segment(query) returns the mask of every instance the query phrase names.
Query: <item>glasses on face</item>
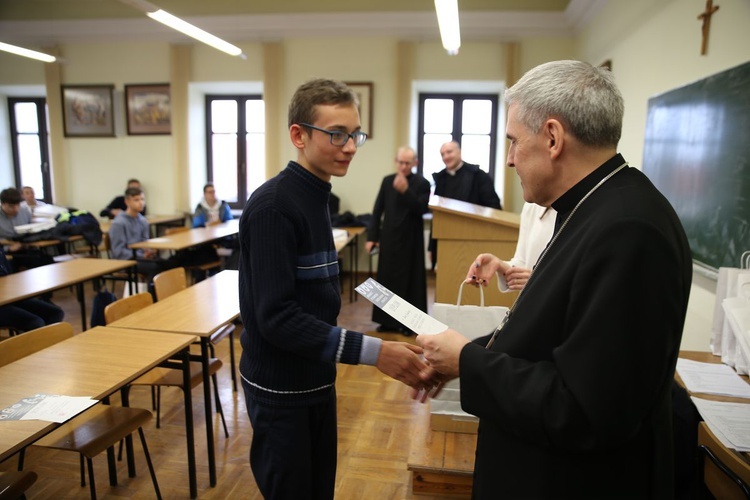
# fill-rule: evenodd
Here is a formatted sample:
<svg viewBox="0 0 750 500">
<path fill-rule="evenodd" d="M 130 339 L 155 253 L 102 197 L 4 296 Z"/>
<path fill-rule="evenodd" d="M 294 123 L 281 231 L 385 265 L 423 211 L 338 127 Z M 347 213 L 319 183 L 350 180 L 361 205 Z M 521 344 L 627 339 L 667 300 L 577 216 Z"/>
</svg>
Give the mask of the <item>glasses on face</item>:
<svg viewBox="0 0 750 500">
<path fill-rule="evenodd" d="M 357 131 L 350 134 L 342 131 L 334 130 L 332 131 L 321 128 L 305 123 L 300 123 L 299 125 L 303 126 L 329 134 L 331 144 L 335 146 L 341 147 L 345 146 L 350 137 L 353 140 L 356 147 L 362 146 L 365 142 L 367 138 L 367 134 L 361 131 Z"/>
</svg>

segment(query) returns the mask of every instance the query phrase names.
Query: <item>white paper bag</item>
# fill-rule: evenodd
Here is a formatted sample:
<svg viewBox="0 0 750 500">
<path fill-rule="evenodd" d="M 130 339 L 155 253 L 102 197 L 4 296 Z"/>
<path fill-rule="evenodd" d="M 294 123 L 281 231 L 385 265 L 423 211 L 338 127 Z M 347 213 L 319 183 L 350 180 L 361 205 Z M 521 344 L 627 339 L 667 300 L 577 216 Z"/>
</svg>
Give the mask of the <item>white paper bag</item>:
<svg viewBox="0 0 750 500">
<path fill-rule="evenodd" d="M 480 305 L 462 305 L 462 298 L 464 282 L 462 282 L 459 288 L 457 303 L 453 304 L 436 303 L 433 305 L 432 316 L 439 321 L 447 325 L 472 340 L 492 333 L 496 327 L 500 325 L 508 311 L 508 307 L 500 306 L 485 306 L 483 288 L 479 286 L 480 294 Z M 449 393 L 453 390 L 458 391 L 460 381 L 456 379 L 451 381 L 446 385 L 438 399 L 449 398 L 454 401 L 458 401 L 457 396 Z"/>
<path fill-rule="evenodd" d="M 457 304 L 434 303 L 433 307 L 432 316 L 439 321 L 446 324 L 471 340 L 481 336 L 491 334 L 497 326 L 499 326 L 508 311 L 508 307 L 500 306 L 485 306 L 483 288 L 480 286 L 480 305 L 461 305 L 464 282 L 462 282 L 459 288 Z"/>
<path fill-rule="evenodd" d="M 726 345 L 729 357 L 731 357 L 732 365 L 738 374 L 748 374 L 750 362 L 750 298 L 742 296 L 724 299 L 722 305 L 725 313 L 727 326 L 727 336 L 731 336 L 731 342 Z"/>
<path fill-rule="evenodd" d="M 722 357 L 723 362 L 733 367 L 734 340 L 733 336 L 727 336 L 728 328 L 724 309 L 722 306 L 724 299 L 738 296 L 738 284 L 742 283 L 750 279 L 750 269 L 723 267 L 719 269 L 715 304 L 711 334 L 710 348 L 712 353 Z"/>
</svg>

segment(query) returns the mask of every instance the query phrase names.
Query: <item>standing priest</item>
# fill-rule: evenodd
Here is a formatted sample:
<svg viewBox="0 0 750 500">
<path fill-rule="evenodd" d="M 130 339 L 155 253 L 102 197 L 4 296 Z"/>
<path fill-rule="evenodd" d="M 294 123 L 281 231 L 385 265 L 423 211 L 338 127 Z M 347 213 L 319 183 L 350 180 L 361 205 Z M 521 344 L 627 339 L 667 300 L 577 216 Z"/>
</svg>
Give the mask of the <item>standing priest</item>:
<svg viewBox="0 0 750 500">
<path fill-rule="evenodd" d="M 368 228 L 368 240 L 365 245 L 369 254 L 379 247 L 380 251 L 377 274 L 380 283 L 421 310 L 426 312 L 427 303 L 426 294 L 425 254 L 422 215 L 427 212 L 430 192 L 430 183 L 420 175 L 412 172 L 412 168 L 418 163 L 415 151 L 407 146 L 398 149 L 395 162 L 397 170 L 395 174 L 388 175 L 383 180 L 374 206 L 372 219 Z M 374 306 L 372 320 L 380 324 L 378 331 L 399 331 L 407 335 L 413 333 L 380 309 Z"/>
</svg>

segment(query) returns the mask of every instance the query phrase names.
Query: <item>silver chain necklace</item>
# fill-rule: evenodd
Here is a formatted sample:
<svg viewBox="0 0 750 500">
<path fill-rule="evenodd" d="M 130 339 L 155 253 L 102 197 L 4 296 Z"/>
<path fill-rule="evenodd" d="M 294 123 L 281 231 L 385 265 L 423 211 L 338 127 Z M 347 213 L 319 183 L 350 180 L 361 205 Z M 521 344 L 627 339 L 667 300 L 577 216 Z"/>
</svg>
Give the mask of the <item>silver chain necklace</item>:
<svg viewBox="0 0 750 500">
<path fill-rule="evenodd" d="M 534 273 L 534 271 L 539 265 L 578 209 L 588 197 L 589 197 L 602 185 L 622 169 L 628 166 L 628 162 L 625 162 L 602 179 L 583 196 L 575 206 L 553 237 L 542 253 L 534 266 L 524 287 L 520 292 L 516 300 L 505 315 L 500 325 L 494 331 L 485 348 L 489 350 L 509 319 L 519 301 L 521 296 L 528 285 Z"/>
</svg>

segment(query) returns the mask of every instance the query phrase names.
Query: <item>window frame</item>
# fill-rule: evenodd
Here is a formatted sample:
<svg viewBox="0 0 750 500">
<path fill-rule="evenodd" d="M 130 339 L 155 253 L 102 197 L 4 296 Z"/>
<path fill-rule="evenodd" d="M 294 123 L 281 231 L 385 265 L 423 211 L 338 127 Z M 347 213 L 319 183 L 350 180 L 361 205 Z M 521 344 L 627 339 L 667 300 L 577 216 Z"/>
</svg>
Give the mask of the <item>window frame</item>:
<svg viewBox="0 0 750 500">
<path fill-rule="evenodd" d="M 228 202 L 231 209 L 242 209 L 250 195 L 247 191 L 247 145 L 245 139 L 247 133 L 246 126 L 246 101 L 255 100 L 263 100 L 263 95 L 258 93 L 251 94 L 208 94 L 204 95 L 205 115 L 206 170 L 207 182 L 214 182 L 213 147 L 212 138 L 213 134 L 212 127 L 212 102 L 234 100 L 237 104 L 237 157 L 238 161 L 237 168 L 237 202 Z"/>
<path fill-rule="evenodd" d="M 417 139 L 417 152 L 419 160 L 418 171 L 420 175 L 424 174 L 423 166 L 424 150 L 424 124 L 425 100 L 430 99 L 453 99 L 454 106 L 452 140 L 461 144 L 462 132 L 463 100 L 490 100 L 492 104 L 490 131 L 490 161 L 487 167 L 489 175 L 496 180 L 496 166 L 498 143 L 497 133 L 498 129 L 498 108 L 500 100 L 500 95 L 496 93 L 439 92 L 431 91 L 420 91 L 417 95 L 418 100 Z M 429 178 L 430 183 L 433 184 L 433 179 Z"/>
<path fill-rule="evenodd" d="M 51 169 L 51 159 L 49 143 L 47 101 L 45 97 L 7 97 L 9 117 L 11 146 L 15 184 L 20 188 L 29 183 L 23 183 L 20 161 L 20 154 L 18 143 L 18 136 L 33 135 L 28 133 L 19 133 L 16 124 L 16 118 L 15 105 L 19 103 L 35 103 L 37 111 L 38 132 L 34 135 L 38 135 L 41 164 L 41 168 L 44 196 L 39 199 L 47 203 L 54 203 Z"/>
</svg>

